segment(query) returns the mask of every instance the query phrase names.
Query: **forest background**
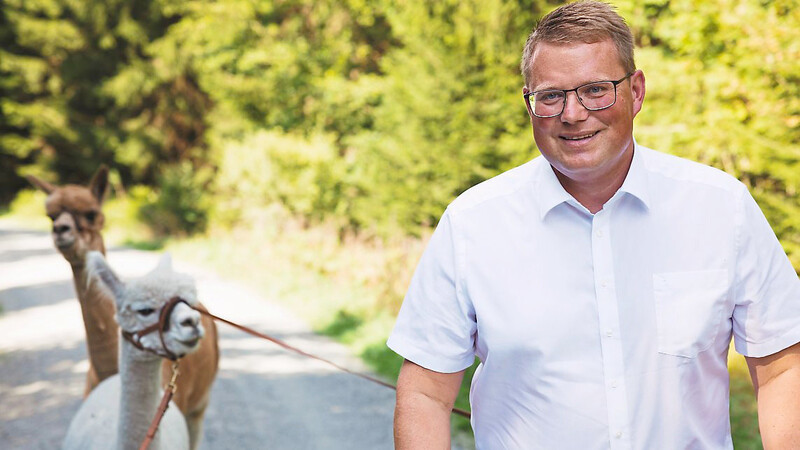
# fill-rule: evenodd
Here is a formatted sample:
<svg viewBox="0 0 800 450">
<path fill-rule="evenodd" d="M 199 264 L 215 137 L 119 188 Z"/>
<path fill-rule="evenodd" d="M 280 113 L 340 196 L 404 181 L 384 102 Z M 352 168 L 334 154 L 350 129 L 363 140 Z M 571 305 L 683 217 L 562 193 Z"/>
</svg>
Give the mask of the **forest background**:
<svg viewBox="0 0 800 450">
<path fill-rule="evenodd" d="M 85 184 L 101 162 L 112 167 L 112 193 L 106 209 L 112 241 L 153 248 L 165 246 L 257 284 L 304 315 L 317 329 L 351 344 L 378 371 L 393 379 L 400 361 L 383 345 L 421 251 L 445 206 L 464 189 L 537 156 L 521 94 L 520 53 L 535 20 L 562 2 L 538 0 L 212 0 L 3 0 L 0 13 L 0 208 L 17 216 L 43 217 L 42 194 L 33 193 L 23 176 L 33 174 L 53 182 Z M 746 183 L 764 211 L 796 269 L 800 267 L 800 6 L 798 0 L 622 0 L 613 2 L 635 33 L 637 65 L 646 73 L 648 88 L 645 104 L 635 123 L 635 136 L 641 144 L 718 167 Z M 738 448 L 758 447 L 752 391 L 739 359 L 731 363 L 733 429 Z"/>
</svg>

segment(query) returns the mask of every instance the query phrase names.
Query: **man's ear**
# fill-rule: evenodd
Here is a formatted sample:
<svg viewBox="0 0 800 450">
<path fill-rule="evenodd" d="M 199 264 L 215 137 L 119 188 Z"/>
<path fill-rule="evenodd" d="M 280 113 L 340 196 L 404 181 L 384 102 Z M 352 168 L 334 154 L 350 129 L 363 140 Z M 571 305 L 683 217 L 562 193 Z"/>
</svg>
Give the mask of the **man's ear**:
<svg viewBox="0 0 800 450">
<path fill-rule="evenodd" d="M 646 89 L 645 84 L 645 77 L 642 70 L 636 70 L 630 79 L 633 107 L 634 118 L 641 109 L 644 101 Z"/>
<path fill-rule="evenodd" d="M 56 186 L 51 184 L 32 175 L 28 175 L 26 178 L 32 185 L 48 194 L 52 193 L 56 188 Z"/>
<path fill-rule="evenodd" d="M 523 86 L 522 90 L 523 96 L 523 101 L 528 112 L 530 118 L 532 119 L 536 116 L 534 116 L 529 103 L 526 99 L 525 101 L 524 95 L 530 93 L 531 91 L 526 87 L 528 86 Z"/>
<path fill-rule="evenodd" d="M 101 205 L 103 202 L 108 185 L 108 176 L 109 170 L 106 165 L 101 165 L 94 174 L 90 183 L 89 188 L 92 194 Z"/>
</svg>

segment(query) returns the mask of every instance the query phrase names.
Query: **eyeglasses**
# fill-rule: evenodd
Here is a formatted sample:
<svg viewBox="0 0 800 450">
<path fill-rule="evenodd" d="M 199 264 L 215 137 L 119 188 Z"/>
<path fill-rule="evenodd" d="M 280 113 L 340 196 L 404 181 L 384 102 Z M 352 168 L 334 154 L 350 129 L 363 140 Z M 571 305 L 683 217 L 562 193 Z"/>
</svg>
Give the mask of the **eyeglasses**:
<svg viewBox="0 0 800 450">
<path fill-rule="evenodd" d="M 574 91 L 581 105 L 588 110 L 595 111 L 606 109 L 614 105 L 616 101 L 616 86 L 629 77 L 635 72 L 630 72 L 621 79 L 614 81 L 601 81 L 588 83 L 569 90 L 550 89 L 524 93 L 523 96 L 535 116 L 541 118 L 548 118 L 558 116 L 563 112 L 566 102 L 567 94 Z"/>
</svg>

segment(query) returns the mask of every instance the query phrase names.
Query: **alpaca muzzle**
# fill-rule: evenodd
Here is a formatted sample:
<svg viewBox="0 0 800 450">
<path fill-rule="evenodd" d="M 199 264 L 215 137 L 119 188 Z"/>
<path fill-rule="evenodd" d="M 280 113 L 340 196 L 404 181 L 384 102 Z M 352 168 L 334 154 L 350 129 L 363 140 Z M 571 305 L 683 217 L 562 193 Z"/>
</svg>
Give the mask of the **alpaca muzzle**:
<svg viewBox="0 0 800 450">
<path fill-rule="evenodd" d="M 187 301 L 177 296 L 170 299 L 161 309 L 159 315 L 159 319 L 156 323 L 137 331 L 130 332 L 123 330 L 121 332 L 123 338 L 139 349 L 145 351 L 152 353 L 170 360 L 175 361 L 185 355 L 177 355 L 168 349 L 164 337 L 164 333 L 169 331 L 170 323 L 170 316 L 178 303 L 183 303 L 192 308 Z M 141 339 L 145 336 L 154 332 L 158 332 L 162 348 L 158 349 L 147 348 L 141 343 Z"/>
</svg>

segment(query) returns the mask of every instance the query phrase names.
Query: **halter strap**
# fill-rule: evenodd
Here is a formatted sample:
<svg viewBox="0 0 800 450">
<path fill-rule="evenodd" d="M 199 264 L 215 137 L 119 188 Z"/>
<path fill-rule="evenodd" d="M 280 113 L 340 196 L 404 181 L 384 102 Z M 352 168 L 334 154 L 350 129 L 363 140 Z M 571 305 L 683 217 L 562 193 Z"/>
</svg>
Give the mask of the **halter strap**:
<svg viewBox="0 0 800 450">
<path fill-rule="evenodd" d="M 183 303 L 191 308 L 188 302 L 178 296 L 174 296 L 161 308 L 158 321 L 151 325 L 140 330 L 130 332 L 123 330 L 121 332 L 123 338 L 140 350 L 146 351 L 171 360 L 176 361 L 179 357 L 169 350 L 166 345 L 164 338 L 164 332 L 169 331 L 169 318 L 172 312 L 178 303 Z M 157 331 L 163 348 L 156 350 L 144 347 L 141 340 L 144 336 Z"/>
</svg>

